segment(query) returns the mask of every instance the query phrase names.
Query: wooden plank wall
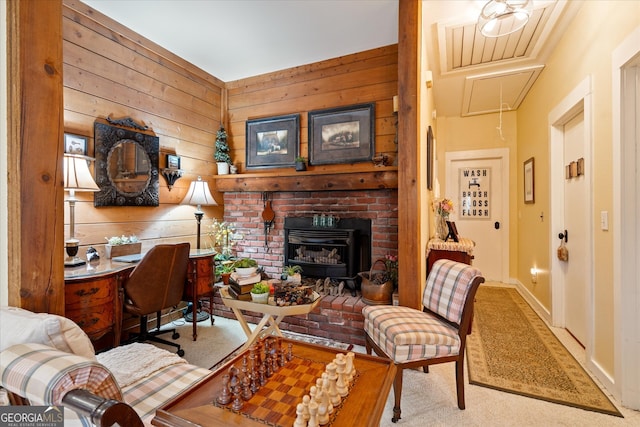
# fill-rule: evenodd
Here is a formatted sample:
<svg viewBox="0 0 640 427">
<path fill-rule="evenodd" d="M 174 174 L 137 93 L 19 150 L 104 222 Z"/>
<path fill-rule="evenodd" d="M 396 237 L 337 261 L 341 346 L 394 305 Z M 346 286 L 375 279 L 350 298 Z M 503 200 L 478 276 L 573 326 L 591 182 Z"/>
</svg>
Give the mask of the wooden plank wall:
<svg viewBox="0 0 640 427">
<path fill-rule="evenodd" d="M 246 158 L 246 120 L 298 113 L 300 117 L 300 154 L 308 158 L 308 111 L 375 102 L 376 117 L 375 124 L 375 151 L 397 156 L 394 140 L 396 131 L 396 117 L 393 113 L 393 97 L 398 92 L 398 48 L 395 44 L 388 46 L 289 69 L 227 83 L 228 97 L 229 137 L 232 159 L 241 172 L 245 170 Z M 374 168 L 373 163 L 357 163 L 353 165 L 348 164 L 312 166 L 309 170 L 323 171 L 355 170 L 370 170 Z"/>
<path fill-rule="evenodd" d="M 160 169 L 166 167 L 166 154 L 175 154 L 181 157 L 181 167 L 185 175 L 169 190 L 165 178 L 160 175 L 160 207 L 108 207 L 94 208 L 92 193 L 76 193 L 80 201 L 76 205 L 76 235 L 81 241 L 80 253 L 84 254 L 87 245 L 92 245 L 101 251 L 107 236 L 136 234 L 143 242 L 143 252 L 158 243 L 188 241 L 195 247 L 196 224 L 194 215 L 195 207 L 178 205 L 186 194 L 190 182 L 199 175 L 213 187 L 211 176 L 216 171 L 213 158 L 215 134 L 223 119 L 223 101 L 224 83 L 79 1 L 63 0 L 63 23 L 64 131 L 89 137 L 88 155 L 94 156 L 93 126 L 96 119 L 110 116 L 114 118 L 130 117 L 145 124 L 160 138 Z M 203 207 L 206 218 L 222 217 L 222 207 Z M 69 234 L 68 205 L 65 203 L 65 237 Z"/>
</svg>

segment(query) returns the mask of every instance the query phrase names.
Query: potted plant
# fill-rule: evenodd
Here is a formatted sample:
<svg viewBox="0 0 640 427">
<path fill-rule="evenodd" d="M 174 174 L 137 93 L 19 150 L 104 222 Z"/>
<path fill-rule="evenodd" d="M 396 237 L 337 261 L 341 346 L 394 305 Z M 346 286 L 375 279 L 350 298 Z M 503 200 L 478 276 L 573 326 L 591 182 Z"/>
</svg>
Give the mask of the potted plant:
<svg viewBox="0 0 640 427">
<path fill-rule="evenodd" d="M 306 169 L 306 158 L 302 156 L 299 156 L 295 158 L 295 170 L 298 171 L 305 171 Z"/>
<path fill-rule="evenodd" d="M 270 292 L 270 285 L 262 281 L 257 283 L 252 287 L 251 291 L 251 297 L 253 302 L 264 304 L 268 303 L 269 294 Z"/>
<path fill-rule="evenodd" d="M 243 258 L 234 262 L 233 266 L 234 266 L 236 272 L 241 276 L 249 276 L 255 273 L 257 270 L 258 263 L 254 259 L 248 258 Z"/>
<path fill-rule="evenodd" d="M 220 276 L 225 286 L 229 284 L 229 278 L 235 267 L 232 261 L 223 261 L 217 265 L 215 271 L 217 276 Z"/>
<path fill-rule="evenodd" d="M 105 246 L 105 253 L 107 258 L 117 257 L 125 255 L 138 254 L 141 252 L 141 243 L 135 235 L 127 236 L 123 235 L 119 237 L 117 236 L 105 238 L 108 242 Z"/>
<path fill-rule="evenodd" d="M 227 133 L 222 125 L 216 134 L 215 149 L 214 157 L 217 163 L 218 167 L 218 174 L 221 175 L 229 174 L 229 168 L 232 162 L 229 152 L 230 150 L 227 141 Z"/>
<path fill-rule="evenodd" d="M 300 265 L 285 265 L 282 272 L 281 279 L 282 280 L 290 282 L 299 283 L 301 282 L 301 274 L 303 270 Z"/>
</svg>

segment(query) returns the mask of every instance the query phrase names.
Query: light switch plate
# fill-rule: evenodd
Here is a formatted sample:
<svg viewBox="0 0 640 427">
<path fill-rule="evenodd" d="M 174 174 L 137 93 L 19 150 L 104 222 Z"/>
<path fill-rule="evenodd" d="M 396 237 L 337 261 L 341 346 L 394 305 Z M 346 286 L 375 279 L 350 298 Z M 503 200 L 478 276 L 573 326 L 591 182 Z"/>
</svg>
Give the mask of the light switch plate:
<svg viewBox="0 0 640 427">
<path fill-rule="evenodd" d="M 608 220 L 608 211 L 601 211 L 601 222 L 600 220 L 601 229 L 606 231 L 609 229 Z"/>
</svg>

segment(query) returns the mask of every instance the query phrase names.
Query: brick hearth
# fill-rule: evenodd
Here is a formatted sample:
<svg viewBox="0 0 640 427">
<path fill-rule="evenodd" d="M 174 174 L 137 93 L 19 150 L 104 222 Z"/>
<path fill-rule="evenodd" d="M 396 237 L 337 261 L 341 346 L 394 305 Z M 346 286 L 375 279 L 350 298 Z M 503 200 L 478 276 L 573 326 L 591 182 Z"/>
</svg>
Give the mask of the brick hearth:
<svg viewBox="0 0 640 427">
<path fill-rule="evenodd" d="M 268 276 L 274 278 L 279 277 L 284 263 L 284 217 L 311 217 L 316 214 L 332 215 L 341 218 L 365 218 L 371 220 L 372 242 L 372 263 L 388 254 L 397 254 L 397 216 L 398 194 L 396 189 L 379 189 L 375 190 L 287 192 L 271 192 L 272 207 L 276 215 L 273 226 L 268 236 L 268 248 L 264 243 L 264 228 L 261 214 L 264 208 L 261 192 L 224 192 L 224 221 L 236 223 L 238 233 L 243 233 L 243 238 L 235 247 L 236 257 L 250 257 L 257 260 Z M 286 317 L 280 325 L 281 329 L 328 338 L 360 345 L 364 345 L 363 319 L 361 312 L 365 304 L 359 295 L 354 297 L 345 288 L 346 296 L 325 296 L 316 309 L 307 315 Z M 213 309 L 214 315 L 235 318 L 233 312 L 224 306 L 219 296 L 215 296 Z M 262 316 L 257 312 L 247 317 L 251 322 L 258 323 Z"/>
<path fill-rule="evenodd" d="M 284 330 L 327 338 L 342 342 L 364 346 L 364 320 L 361 312 L 366 305 L 359 296 L 324 296 L 317 307 L 308 315 L 286 316 L 278 327 Z M 234 313 L 222 303 L 220 295 L 216 294 L 214 298 L 214 304 L 213 315 L 235 319 Z M 262 313 L 245 312 L 247 321 L 256 324 L 262 319 Z"/>
</svg>

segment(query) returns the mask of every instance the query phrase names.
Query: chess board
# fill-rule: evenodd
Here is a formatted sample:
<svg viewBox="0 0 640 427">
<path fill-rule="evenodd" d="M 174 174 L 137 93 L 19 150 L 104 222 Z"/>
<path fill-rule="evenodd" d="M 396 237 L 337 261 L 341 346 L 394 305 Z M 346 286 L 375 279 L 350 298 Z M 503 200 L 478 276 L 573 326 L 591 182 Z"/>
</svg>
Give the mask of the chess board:
<svg viewBox="0 0 640 427">
<path fill-rule="evenodd" d="M 309 395 L 311 387 L 316 384 L 316 379 L 320 378 L 327 366 L 323 363 L 297 357 L 294 355 L 292 360 L 288 362 L 269 378 L 266 384 L 260 388 L 252 398 L 244 402 L 243 406 L 237 413 L 270 426 L 289 427 L 294 424 L 296 417 L 296 405 L 301 403 L 304 395 Z M 338 414 L 341 405 L 337 405 L 330 417 L 329 426 Z M 227 405 L 221 405 L 214 401 L 214 405 L 231 411 L 231 403 Z M 356 374 L 354 382 L 358 379 Z"/>
</svg>

